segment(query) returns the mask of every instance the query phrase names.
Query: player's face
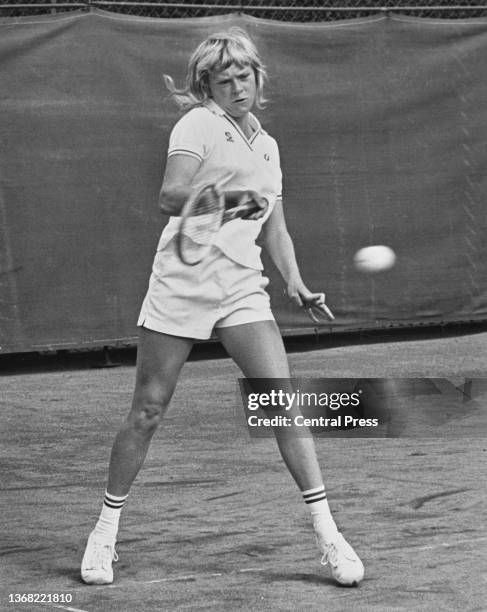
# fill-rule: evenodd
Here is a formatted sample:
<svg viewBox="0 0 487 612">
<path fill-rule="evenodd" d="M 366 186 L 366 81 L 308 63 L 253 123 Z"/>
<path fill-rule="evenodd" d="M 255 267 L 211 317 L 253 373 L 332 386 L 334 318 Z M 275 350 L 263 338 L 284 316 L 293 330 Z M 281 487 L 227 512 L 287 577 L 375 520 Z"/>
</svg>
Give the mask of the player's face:
<svg viewBox="0 0 487 612">
<path fill-rule="evenodd" d="M 217 104 L 226 112 L 235 119 L 239 119 L 247 115 L 255 103 L 256 95 L 256 82 L 254 70 L 251 66 L 240 67 L 236 65 L 232 65 L 224 70 L 210 73 L 209 80 L 209 84 L 212 97 Z"/>
</svg>

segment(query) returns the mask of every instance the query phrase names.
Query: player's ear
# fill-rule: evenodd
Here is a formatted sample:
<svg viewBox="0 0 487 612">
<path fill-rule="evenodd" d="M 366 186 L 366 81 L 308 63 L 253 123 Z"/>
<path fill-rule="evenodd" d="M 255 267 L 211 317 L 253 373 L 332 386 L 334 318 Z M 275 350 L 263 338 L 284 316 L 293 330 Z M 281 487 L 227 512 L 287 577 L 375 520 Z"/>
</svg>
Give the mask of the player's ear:
<svg viewBox="0 0 487 612">
<path fill-rule="evenodd" d="M 211 90 L 209 82 L 209 76 L 208 74 L 204 74 L 201 78 L 200 85 L 201 92 L 204 98 L 210 98 L 212 97 L 211 92 Z"/>
</svg>

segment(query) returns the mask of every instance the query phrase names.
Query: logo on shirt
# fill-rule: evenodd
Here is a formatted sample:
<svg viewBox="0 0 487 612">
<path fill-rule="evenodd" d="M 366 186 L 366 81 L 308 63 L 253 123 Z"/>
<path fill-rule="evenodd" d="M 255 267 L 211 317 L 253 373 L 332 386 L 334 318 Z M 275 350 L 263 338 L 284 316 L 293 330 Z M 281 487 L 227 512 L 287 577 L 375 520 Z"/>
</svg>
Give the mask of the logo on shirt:
<svg viewBox="0 0 487 612">
<path fill-rule="evenodd" d="M 226 131 L 225 134 L 227 142 L 232 142 L 233 144 L 234 140 L 232 134 L 230 132 Z"/>
<path fill-rule="evenodd" d="M 264 159 L 267 161 L 270 161 L 270 157 L 269 154 L 265 153 L 264 155 Z"/>
</svg>

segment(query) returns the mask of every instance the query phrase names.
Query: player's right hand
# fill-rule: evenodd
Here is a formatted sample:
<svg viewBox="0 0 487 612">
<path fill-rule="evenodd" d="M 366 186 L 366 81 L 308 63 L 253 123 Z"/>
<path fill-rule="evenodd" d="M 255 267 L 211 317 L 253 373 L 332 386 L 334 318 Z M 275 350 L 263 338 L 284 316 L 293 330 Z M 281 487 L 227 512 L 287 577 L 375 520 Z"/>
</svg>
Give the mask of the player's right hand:
<svg viewBox="0 0 487 612">
<path fill-rule="evenodd" d="M 264 216 L 267 211 L 269 204 L 268 200 L 252 190 L 233 190 L 233 191 L 224 191 L 225 201 L 225 210 L 230 212 L 232 208 L 243 207 L 248 206 L 248 210 L 242 212 L 242 213 L 237 216 L 242 219 L 256 220 Z"/>
</svg>

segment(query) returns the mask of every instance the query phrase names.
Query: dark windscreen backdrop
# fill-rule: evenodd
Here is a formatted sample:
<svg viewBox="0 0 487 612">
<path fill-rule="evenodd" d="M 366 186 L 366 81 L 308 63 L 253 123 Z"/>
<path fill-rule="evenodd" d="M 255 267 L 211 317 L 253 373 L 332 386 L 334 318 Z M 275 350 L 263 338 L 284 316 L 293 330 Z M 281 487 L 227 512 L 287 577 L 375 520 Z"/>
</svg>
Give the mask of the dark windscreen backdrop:
<svg viewBox="0 0 487 612">
<path fill-rule="evenodd" d="M 207 34 L 239 24 L 252 35 L 265 60 L 270 77 L 266 92 L 270 102 L 259 115 L 265 129 L 279 141 L 284 177 L 285 210 L 305 280 L 312 290 L 325 290 L 337 318 L 333 326 L 323 325 L 324 332 L 487 319 L 487 103 L 487 22 L 483 20 L 434 21 L 399 17 L 384 17 L 312 25 L 265 21 L 241 16 L 172 20 L 127 17 L 98 11 L 82 13 L 0 20 L 0 352 L 94 346 L 135 340 L 135 322 L 146 288 L 157 240 L 166 220 L 158 212 L 157 203 L 169 133 L 178 116 L 175 107 L 165 101 L 164 71 L 182 83 L 189 54 Z M 277 271 L 267 262 L 274 311 L 284 333 L 311 330 L 316 326 L 289 303 Z M 390 272 L 373 276 L 362 275 L 353 268 L 354 251 L 368 244 L 387 244 L 397 252 L 397 264 Z"/>
</svg>

